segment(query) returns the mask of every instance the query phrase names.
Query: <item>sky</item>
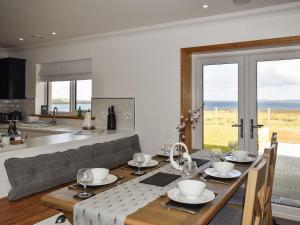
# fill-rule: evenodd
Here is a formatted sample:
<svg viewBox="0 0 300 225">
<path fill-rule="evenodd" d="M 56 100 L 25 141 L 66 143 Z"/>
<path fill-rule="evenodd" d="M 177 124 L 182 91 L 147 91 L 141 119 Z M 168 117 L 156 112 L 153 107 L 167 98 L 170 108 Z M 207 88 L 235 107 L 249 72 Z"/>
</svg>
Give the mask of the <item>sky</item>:
<svg viewBox="0 0 300 225">
<path fill-rule="evenodd" d="M 59 82 L 52 82 L 52 98 L 55 99 L 59 98 L 64 99 L 69 99 L 70 95 L 70 81 L 61 81 Z M 77 99 L 80 100 L 90 100 L 91 98 L 92 92 L 91 94 L 92 89 L 91 85 L 91 80 L 80 80 L 82 81 L 77 81 Z"/>
<path fill-rule="evenodd" d="M 289 60 L 269 61 L 258 62 L 257 67 L 257 83 L 258 91 L 257 95 L 259 100 L 300 100 L 300 59 L 293 59 Z M 238 85 L 238 64 L 221 64 L 219 65 L 206 65 L 203 67 L 204 81 L 204 100 L 209 101 L 215 100 L 216 101 L 237 101 Z"/>
</svg>

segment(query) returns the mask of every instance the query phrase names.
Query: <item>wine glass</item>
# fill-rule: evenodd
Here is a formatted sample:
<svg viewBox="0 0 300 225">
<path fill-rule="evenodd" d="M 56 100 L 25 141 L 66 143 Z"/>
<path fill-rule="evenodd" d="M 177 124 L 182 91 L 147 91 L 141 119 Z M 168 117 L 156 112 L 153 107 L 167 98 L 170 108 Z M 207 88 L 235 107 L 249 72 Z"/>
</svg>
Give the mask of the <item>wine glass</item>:
<svg viewBox="0 0 300 225">
<path fill-rule="evenodd" d="M 170 153 L 170 152 L 172 145 L 170 144 L 164 144 L 161 148 L 162 153 L 166 155 L 169 155 Z"/>
<path fill-rule="evenodd" d="M 140 170 L 141 165 L 145 162 L 145 158 L 143 153 L 135 153 L 133 157 L 133 160 L 138 167 L 138 169 L 135 173 L 134 171 L 134 175 L 143 175 L 144 173 L 144 172 Z"/>
<path fill-rule="evenodd" d="M 185 161 L 183 164 L 183 172 L 186 173 L 184 174 L 188 176 L 188 179 L 190 179 L 196 175 L 197 173 L 197 165 L 195 161 Z"/>
<path fill-rule="evenodd" d="M 220 161 L 222 157 L 223 153 L 222 155 L 222 150 L 217 148 L 214 148 L 210 150 L 210 160 L 212 164 L 215 162 Z"/>
<path fill-rule="evenodd" d="M 79 170 L 77 176 L 77 182 L 82 185 L 84 186 L 84 192 L 79 193 L 78 196 L 82 198 L 87 198 L 93 195 L 91 194 L 93 193 L 88 193 L 86 187 L 87 185 L 92 183 L 93 181 L 93 175 L 91 169 L 85 168 Z"/>
</svg>

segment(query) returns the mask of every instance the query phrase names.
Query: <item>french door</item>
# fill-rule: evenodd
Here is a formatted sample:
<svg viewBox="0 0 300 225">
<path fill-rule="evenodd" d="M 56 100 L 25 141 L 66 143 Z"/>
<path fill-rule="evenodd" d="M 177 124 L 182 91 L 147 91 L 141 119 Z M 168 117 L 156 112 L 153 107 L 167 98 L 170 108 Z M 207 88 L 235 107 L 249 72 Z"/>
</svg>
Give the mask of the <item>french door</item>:
<svg viewBox="0 0 300 225">
<path fill-rule="evenodd" d="M 284 81 L 286 76 L 280 74 L 280 68 L 287 70 L 298 65 L 297 63 L 292 65 L 290 61 L 294 59 L 299 59 L 300 64 L 300 51 L 271 53 L 242 52 L 236 55 L 232 53 L 213 55 L 194 56 L 193 61 L 193 102 L 194 106 L 204 103 L 203 112 L 202 123 L 193 133 L 193 147 L 197 148 L 230 150 L 234 147 L 245 150 L 253 154 L 257 153 L 258 148 L 262 148 L 269 144 L 271 130 L 270 127 L 270 113 L 276 104 L 272 101 L 282 100 L 298 98 L 289 87 L 282 87 L 284 83 L 289 83 L 289 80 Z M 290 74 L 286 79 L 293 79 L 300 82 L 299 74 Z M 271 86 L 279 86 L 278 90 Z M 294 92 L 299 90 L 293 88 Z M 272 104 L 269 108 L 265 106 Z"/>
<path fill-rule="evenodd" d="M 204 104 L 203 109 L 202 126 L 197 127 L 193 134 L 193 145 L 195 148 L 216 149 L 221 149 L 225 151 L 234 146 L 241 149 L 246 149 L 245 122 L 245 61 L 244 57 L 235 57 L 196 58 L 194 61 L 193 74 L 194 105 L 199 104 Z"/>
</svg>

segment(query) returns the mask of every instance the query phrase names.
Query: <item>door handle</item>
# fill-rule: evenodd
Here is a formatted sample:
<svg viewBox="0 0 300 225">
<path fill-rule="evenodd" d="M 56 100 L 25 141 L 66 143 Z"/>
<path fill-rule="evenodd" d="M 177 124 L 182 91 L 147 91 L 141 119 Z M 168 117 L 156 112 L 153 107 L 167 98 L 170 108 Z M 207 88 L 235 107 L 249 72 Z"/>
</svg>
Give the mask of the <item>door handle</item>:
<svg viewBox="0 0 300 225">
<path fill-rule="evenodd" d="M 250 135 L 252 140 L 254 137 L 254 128 L 263 128 L 261 127 L 265 126 L 260 124 L 254 125 L 254 121 L 252 118 L 250 121 Z"/>
<path fill-rule="evenodd" d="M 233 124 L 232 127 L 236 127 L 240 128 L 240 137 L 243 138 L 244 128 L 244 124 L 243 119 L 240 119 L 240 124 Z"/>
</svg>

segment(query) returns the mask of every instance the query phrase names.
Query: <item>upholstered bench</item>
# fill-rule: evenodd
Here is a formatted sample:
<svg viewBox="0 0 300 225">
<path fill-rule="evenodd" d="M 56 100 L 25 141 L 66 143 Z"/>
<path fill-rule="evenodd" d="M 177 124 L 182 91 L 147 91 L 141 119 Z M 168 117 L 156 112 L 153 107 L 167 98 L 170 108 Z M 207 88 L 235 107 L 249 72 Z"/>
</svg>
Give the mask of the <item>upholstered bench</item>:
<svg viewBox="0 0 300 225">
<path fill-rule="evenodd" d="M 72 149 L 62 152 L 58 152 L 50 154 L 46 154 L 25 158 L 10 158 L 5 161 L 5 166 L 9 181 L 12 187 L 8 195 L 8 200 L 15 200 L 67 183 L 76 180 L 77 171 L 81 168 L 93 168 L 98 167 L 113 168 L 124 164 L 130 160 L 135 152 L 141 152 L 138 135 L 135 135 L 113 141 L 84 146 L 77 149 Z"/>
</svg>

